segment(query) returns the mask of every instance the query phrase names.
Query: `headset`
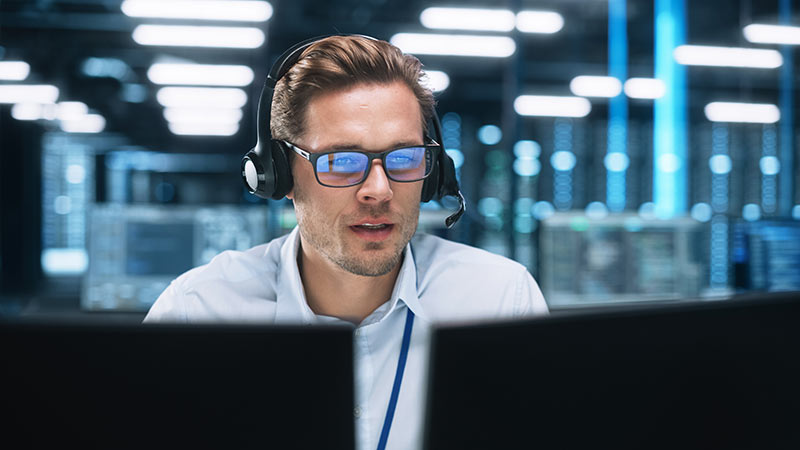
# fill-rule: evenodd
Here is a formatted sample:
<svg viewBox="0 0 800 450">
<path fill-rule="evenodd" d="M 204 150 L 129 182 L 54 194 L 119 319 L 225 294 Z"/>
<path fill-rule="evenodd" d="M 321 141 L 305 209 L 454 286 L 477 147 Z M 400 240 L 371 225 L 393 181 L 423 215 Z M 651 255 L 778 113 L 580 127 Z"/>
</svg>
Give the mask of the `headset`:
<svg viewBox="0 0 800 450">
<path fill-rule="evenodd" d="M 272 138 L 270 127 L 270 115 L 275 86 L 278 82 L 300 58 L 303 52 L 312 45 L 331 36 L 356 36 L 374 40 L 378 39 L 369 36 L 353 34 L 334 34 L 307 39 L 293 46 L 280 55 L 270 70 L 259 98 L 257 117 L 257 143 L 243 158 L 241 165 L 242 179 L 249 192 L 261 198 L 279 200 L 292 190 L 293 183 L 289 155 L 291 151 L 284 142 Z M 421 198 L 421 202 L 427 202 L 431 200 L 439 200 L 446 196 L 456 196 L 459 202 L 459 209 L 445 220 L 446 227 L 450 228 L 466 210 L 466 205 L 456 177 L 454 162 L 444 149 L 440 122 L 434 107 L 430 125 L 434 132 L 434 138 L 441 147 L 438 157 L 434 161 L 432 170 L 428 177 L 424 179 Z"/>
</svg>

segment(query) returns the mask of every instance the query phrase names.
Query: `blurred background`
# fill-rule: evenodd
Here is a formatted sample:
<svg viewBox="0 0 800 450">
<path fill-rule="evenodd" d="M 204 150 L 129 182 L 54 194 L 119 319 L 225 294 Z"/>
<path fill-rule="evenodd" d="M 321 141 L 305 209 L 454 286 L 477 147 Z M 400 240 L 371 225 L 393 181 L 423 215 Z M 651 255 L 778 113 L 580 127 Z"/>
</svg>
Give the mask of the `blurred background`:
<svg viewBox="0 0 800 450">
<path fill-rule="evenodd" d="M 553 311 L 724 297 L 744 292 L 800 290 L 800 196 L 798 185 L 795 52 L 800 42 L 800 1 L 572 0 L 447 1 L 391 0 L 288 1 L 2 0 L 0 10 L 0 314 L 9 316 L 82 317 L 137 322 L 173 277 L 227 249 L 246 249 L 288 232 L 296 224 L 290 201 L 266 202 L 246 193 L 239 175 L 240 158 L 255 144 L 256 103 L 269 66 L 287 47 L 309 37 L 338 32 L 367 34 L 389 41 L 421 59 L 437 98 L 445 145 L 455 162 L 469 211 L 453 229 L 444 229 L 444 219 L 457 205 L 447 200 L 423 205 L 419 229 L 513 258 L 530 268 Z"/>
</svg>

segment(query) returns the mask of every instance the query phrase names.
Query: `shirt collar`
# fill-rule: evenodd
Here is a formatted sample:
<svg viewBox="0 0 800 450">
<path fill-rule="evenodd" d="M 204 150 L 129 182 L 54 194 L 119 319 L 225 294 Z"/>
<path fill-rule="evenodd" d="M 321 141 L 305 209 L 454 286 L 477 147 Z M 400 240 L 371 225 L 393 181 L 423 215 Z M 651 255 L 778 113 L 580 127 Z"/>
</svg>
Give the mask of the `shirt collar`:
<svg viewBox="0 0 800 450">
<path fill-rule="evenodd" d="M 275 323 L 295 323 L 310 324 L 326 321 L 320 316 L 316 316 L 308 305 L 297 265 L 297 259 L 300 241 L 299 228 L 295 227 L 284 242 L 281 248 L 277 283 L 276 287 L 277 303 Z M 364 326 L 381 321 L 385 317 L 397 308 L 400 301 L 404 304 L 416 315 L 424 318 L 425 314 L 417 293 L 417 272 L 412 250 L 409 243 L 404 250 L 404 257 L 387 309 L 385 304 L 364 320 L 360 326 Z"/>
</svg>

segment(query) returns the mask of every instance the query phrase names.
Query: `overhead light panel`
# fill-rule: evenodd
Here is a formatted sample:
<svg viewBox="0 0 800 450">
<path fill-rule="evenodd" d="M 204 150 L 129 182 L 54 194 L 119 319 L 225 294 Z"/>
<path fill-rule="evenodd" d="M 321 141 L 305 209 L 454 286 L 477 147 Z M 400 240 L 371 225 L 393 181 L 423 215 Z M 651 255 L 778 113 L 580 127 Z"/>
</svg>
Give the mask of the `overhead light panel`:
<svg viewBox="0 0 800 450">
<path fill-rule="evenodd" d="M 165 108 L 163 112 L 164 118 L 171 123 L 224 123 L 228 124 L 241 122 L 243 114 L 241 109 L 233 108 L 228 108 L 224 109 L 218 108 L 205 108 L 201 109 L 195 108 Z"/>
<path fill-rule="evenodd" d="M 513 54 L 516 49 L 514 41 L 510 37 L 500 36 L 456 35 L 445 34 L 399 33 L 391 37 L 390 42 L 406 53 L 415 54 L 427 54 L 461 56 L 492 57 L 507 57 Z"/>
<path fill-rule="evenodd" d="M 622 92 L 622 84 L 618 78 L 607 76 L 577 76 L 570 81 L 570 89 L 574 95 L 585 97 L 615 97 Z"/>
<path fill-rule="evenodd" d="M 158 102 L 165 107 L 228 108 L 240 108 L 246 104 L 247 100 L 247 94 L 243 90 L 236 88 L 208 88 L 186 87 L 165 87 L 158 90 L 156 97 Z"/>
<path fill-rule="evenodd" d="M 57 87 L 50 85 L 20 85 L 9 84 L 5 85 L 0 85 L 0 103 L 10 104 L 19 103 L 31 103 L 52 104 L 58 99 L 59 91 Z"/>
<path fill-rule="evenodd" d="M 0 80 L 11 81 L 21 81 L 26 79 L 30 72 L 30 66 L 26 62 L 20 61 L 0 61 Z"/>
<path fill-rule="evenodd" d="M 519 12 L 516 16 L 516 26 L 519 31 L 526 33 L 553 34 L 561 30 L 564 25 L 564 20 L 562 15 L 556 12 L 548 11 L 538 11 L 526 10 Z"/>
<path fill-rule="evenodd" d="M 450 29 L 484 31 L 508 32 L 514 29 L 515 23 L 515 14 L 508 9 L 488 9 L 444 7 L 431 7 L 424 9 L 420 15 L 420 21 L 425 28 L 438 29 Z"/>
<path fill-rule="evenodd" d="M 713 122 L 759 123 L 777 123 L 780 119 L 780 110 L 776 105 L 772 104 L 745 103 L 727 102 L 713 102 L 706 105 L 704 109 L 705 114 L 708 119 Z"/>
<path fill-rule="evenodd" d="M 106 123 L 104 117 L 98 114 L 87 114 L 80 118 L 73 120 L 61 121 L 60 124 L 62 131 L 70 133 L 100 133 L 105 129 Z"/>
<path fill-rule="evenodd" d="M 448 87 L 450 83 L 450 79 L 447 73 L 442 71 L 430 70 L 424 70 L 425 76 L 423 80 L 423 84 L 434 92 L 439 92 L 444 91 Z"/>
<path fill-rule="evenodd" d="M 64 102 L 60 102 L 56 104 L 56 118 L 61 121 L 78 121 L 85 117 L 89 112 L 88 106 L 84 102 L 70 101 L 66 101 Z"/>
<path fill-rule="evenodd" d="M 217 65 L 187 64 L 155 63 L 148 69 L 147 75 L 152 83 L 164 85 L 193 85 L 216 86 L 247 86 L 254 80 L 254 72 L 250 67 L 241 65 Z"/>
<path fill-rule="evenodd" d="M 794 26 L 759 24 L 752 24 L 744 27 L 743 32 L 744 36 L 748 41 L 753 43 L 768 44 L 800 45 L 800 27 Z"/>
<path fill-rule="evenodd" d="M 216 124 L 200 123 L 169 123 L 168 128 L 173 134 L 187 136 L 230 136 L 236 134 L 239 129 L 238 123 L 220 123 Z"/>
<path fill-rule="evenodd" d="M 524 116 L 567 117 L 583 117 L 587 115 L 591 112 L 591 105 L 589 101 L 581 97 L 557 96 L 521 95 L 516 98 L 514 102 L 514 108 L 517 113 Z"/>
<path fill-rule="evenodd" d="M 663 97 L 666 92 L 666 86 L 663 80 L 651 78 L 629 78 L 624 84 L 623 88 L 626 95 L 631 98 L 646 99 L 657 99 Z"/>
<path fill-rule="evenodd" d="M 746 48 L 688 45 L 681 45 L 674 49 L 674 57 L 677 62 L 684 65 L 731 67 L 775 69 L 783 64 L 782 56 L 778 51 L 770 49 L 758 49 Z"/>
<path fill-rule="evenodd" d="M 121 6 L 122 12 L 129 17 L 152 18 L 187 19 L 225 21 L 264 22 L 270 19 L 273 13 L 272 5 L 266 1 L 206 0 L 124 0 Z"/>
<path fill-rule="evenodd" d="M 132 35 L 135 42 L 141 45 L 162 46 L 211 47 L 218 48 L 256 48 L 261 46 L 265 40 L 264 34 L 260 29 L 249 27 L 223 27 L 201 26 L 153 25 L 139 25 L 134 30 Z"/>
</svg>

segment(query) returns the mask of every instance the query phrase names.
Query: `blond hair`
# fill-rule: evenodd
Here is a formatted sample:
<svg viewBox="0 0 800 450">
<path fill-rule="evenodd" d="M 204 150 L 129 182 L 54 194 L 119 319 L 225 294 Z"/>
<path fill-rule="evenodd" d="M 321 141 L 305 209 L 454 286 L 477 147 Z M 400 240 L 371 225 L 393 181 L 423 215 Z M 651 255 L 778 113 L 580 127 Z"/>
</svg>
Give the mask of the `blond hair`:
<svg viewBox="0 0 800 450">
<path fill-rule="evenodd" d="M 304 50 L 299 59 L 276 84 L 271 109 L 270 129 L 273 138 L 295 141 L 306 132 L 306 111 L 309 103 L 319 94 L 340 91 L 362 84 L 386 84 L 401 82 L 411 89 L 419 103 L 423 121 L 423 131 L 434 110 L 434 100 L 432 92 L 421 84 L 421 79 L 424 75 L 420 61 L 415 57 L 404 53 L 390 43 L 361 36 L 332 36 L 316 42 Z"/>
</svg>

